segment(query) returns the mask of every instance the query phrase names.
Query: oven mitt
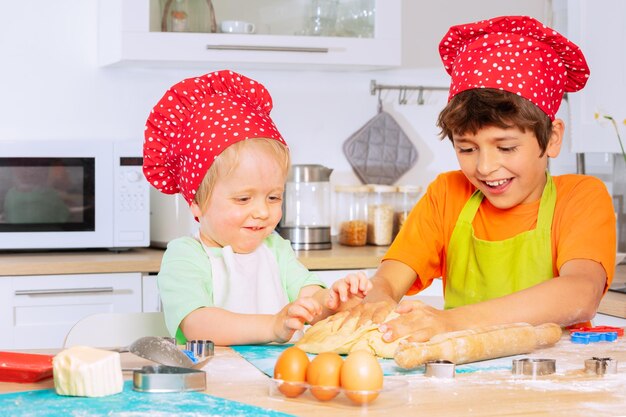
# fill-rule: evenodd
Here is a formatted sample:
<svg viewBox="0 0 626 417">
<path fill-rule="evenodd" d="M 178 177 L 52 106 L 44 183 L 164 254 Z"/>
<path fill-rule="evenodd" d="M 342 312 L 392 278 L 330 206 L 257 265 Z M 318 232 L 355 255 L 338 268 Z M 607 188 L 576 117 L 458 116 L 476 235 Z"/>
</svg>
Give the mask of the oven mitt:
<svg viewBox="0 0 626 417">
<path fill-rule="evenodd" d="M 418 154 L 416 148 L 394 118 L 387 112 L 381 111 L 344 142 L 343 149 L 345 155 L 356 174 L 364 184 L 384 184 L 389 185 L 393 184 L 416 163 Z"/>
</svg>

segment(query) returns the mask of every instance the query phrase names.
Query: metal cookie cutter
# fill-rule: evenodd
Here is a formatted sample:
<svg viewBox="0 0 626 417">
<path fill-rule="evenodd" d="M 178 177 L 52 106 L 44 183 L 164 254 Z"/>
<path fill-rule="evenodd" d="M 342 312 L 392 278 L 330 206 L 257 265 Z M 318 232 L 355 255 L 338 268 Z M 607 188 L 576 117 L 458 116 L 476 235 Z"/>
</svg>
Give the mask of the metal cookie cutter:
<svg viewBox="0 0 626 417">
<path fill-rule="evenodd" d="M 607 374 L 613 374 L 617 373 L 617 367 L 618 361 L 607 357 L 605 358 L 593 357 L 590 359 L 585 360 L 585 372 L 602 376 L 602 375 Z"/>
<path fill-rule="evenodd" d="M 206 373 L 200 370 L 162 365 L 145 366 L 140 369 L 133 372 L 133 390 L 141 392 L 175 392 L 202 391 L 206 389 Z"/>
<path fill-rule="evenodd" d="M 190 351 L 193 355 L 196 358 L 200 361 L 210 356 L 214 356 L 214 343 L 209 340 L 192 340 L 186 342 L 186 350 Z"/>
<path fill-rule="evenodd" d="M 455 374 L 455 365 L 453 362 L 446 360 L 437 360 L 435 361 L 430 361 L 425 364 L 425 376 L 427 377 L 450 378 L 454 378 Z"/>
<path fill-rule="evenodd" d="M 526 358 L 524 359 L 514 359 L 512 365 L 512 373 L 515 375 L 540 376 L 554 374 L 556 371 L 556 363 L 554 359 L 534 359 Z"/>
</svg>

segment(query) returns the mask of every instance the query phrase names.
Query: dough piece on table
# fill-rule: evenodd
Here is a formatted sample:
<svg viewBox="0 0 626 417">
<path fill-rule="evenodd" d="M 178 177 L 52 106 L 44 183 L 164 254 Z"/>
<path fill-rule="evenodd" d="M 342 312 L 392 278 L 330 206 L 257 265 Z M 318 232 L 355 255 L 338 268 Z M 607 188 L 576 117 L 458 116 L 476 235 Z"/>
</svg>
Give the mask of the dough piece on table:
<svg viewBox="0 0 626 417">
<path fill-rule="evenodd" d="M 53 359 L 53 372 L 55 389 L 58 395 L 93 397 L 100 397 L 120 393 L 123 389 L 123 377 L 119 353 L 82 346 L 74 346 L 59 353 Z"/>
<path fill-rule="evenodd" d="M 537 348 L 552 345 L 560 339 L 562 331 L 558 325 L 550 323 L 535 327 L 526 323 L 513 323 L 515 324 L 497 325 L 440 334 L 423 343 L 405 342 L 400 344 L 393 357 L 400 367 L 408 369 L 414 368 L 432 360 L 447 360 L 457 364 L 461 364 L 507 356 L 529 353 Z"/>
<path fill-rule="evenodd" d="M 306 331 L 303 337 L 295 344 L 301 349 L 309 353 L 334 352 L 340 354 L 347 354 L 353 351 L 360 350 L 367 350 L 371 353 L 381 357 L 392 358 L 401 340 L 399 339 L 391 343 L 384 342 L 382 339 L 382 333 L 378 331 L 378 324 L 369 322 L 357 328 L 357 318 L 350 318 L 340 329 L 339 327 L 343 322 L 343 316 L 346 314 L 339 313 L 339 315 L 329 317 L 317 323 Z M 385 322 L 398 317 L 398 313 L 392 312 L 386 317 Z"/>
</svg>

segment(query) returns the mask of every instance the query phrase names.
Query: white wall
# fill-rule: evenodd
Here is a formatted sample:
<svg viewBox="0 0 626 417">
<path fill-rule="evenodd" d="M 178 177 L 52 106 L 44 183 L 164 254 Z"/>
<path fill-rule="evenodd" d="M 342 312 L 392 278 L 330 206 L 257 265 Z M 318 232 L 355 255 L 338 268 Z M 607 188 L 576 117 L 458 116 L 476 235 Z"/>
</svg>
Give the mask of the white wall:
<svg viewBox="0 0 626 417">
<path fill-rule="evenodd" d="M 3 3 L 3 22 L 0 26 L 1 73 L 2 98 L 0 102 L 0 139 L 66 138 L 90 141 L 106 138 L 132 138 L 142 141 L 144 123 L 151 108 L 171 85 L 182 79 L 220 68 L 171 69 L 145 68 L 102 68 L 97 66 L 97 0 L 22 0 Z M 391 71 L 338 72 L 277 71 L 257 70 L 243 73 L 264 83 L 274 98 L 273 118 L 291 147 L 294 163 L 321 163 L 335 169 L 332 180 L 336 183 L 358 183 L 341 150 L 344 140 L 377 113 L 377 99 L 369 93 L 370 79 L 389 84 L 447 85 L 449 79 L 441 67 L 437 51 L 438 41 L 451 25 L 504 14 L 528 14 L 544 21 L 549 17 L 545 9 L 550 0 L 503 1 L 499 0 L 442 0 L 435 2 L 403 0 L 403 68 Z M 384 94 L 385 109 L 393 113 L 417 146 L 419 154 L 417 165 L 400 180 L 400 184 L 412 183 L 425 186 L 441 171 L 457 168 L 450 143 L 437 140 L 436 117 L 446 100 L 446 93 L 429 93 L 423 106 L 416 106 L 416 95 L 409 95 L 410 105 L 398 106 L 396 92 Z"/>
</svg>

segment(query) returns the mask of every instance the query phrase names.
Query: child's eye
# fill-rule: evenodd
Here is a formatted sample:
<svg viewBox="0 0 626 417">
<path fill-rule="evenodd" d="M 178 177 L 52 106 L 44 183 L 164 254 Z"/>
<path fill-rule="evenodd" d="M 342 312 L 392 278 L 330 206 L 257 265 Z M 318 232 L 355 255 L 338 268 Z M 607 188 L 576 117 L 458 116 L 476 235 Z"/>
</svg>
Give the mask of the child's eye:
<svg viewBox="0 0 626 417">
<path fill-rule="evenodd" d="M 499 147 L 498 149 L 503 152 L 508 153 L 513 152 L 517 150 L 517 146 L 514 146 L 510 147 Z"/>
<path fill-rule="evenodd" d="M 240 197 L 236 197 L 234 198 L 235 202 L 240 203 L 245 203 L 249 201 L 250 199 L 250 197 L 244 196 Z"/>
<path fill-rule="evenodd" d="M 282 200 L 282 196 L 276 195 L 278 196 L 269 196 L 269 200 L 273 202 L 281 202 Z"/>
<path fill-rule="evenodd" d="M 469 153 L 473 151 L 475 149 L 473 148 L 459 148 L 461 147 L 457 148 L 459 153 Z"/>
</svg>

